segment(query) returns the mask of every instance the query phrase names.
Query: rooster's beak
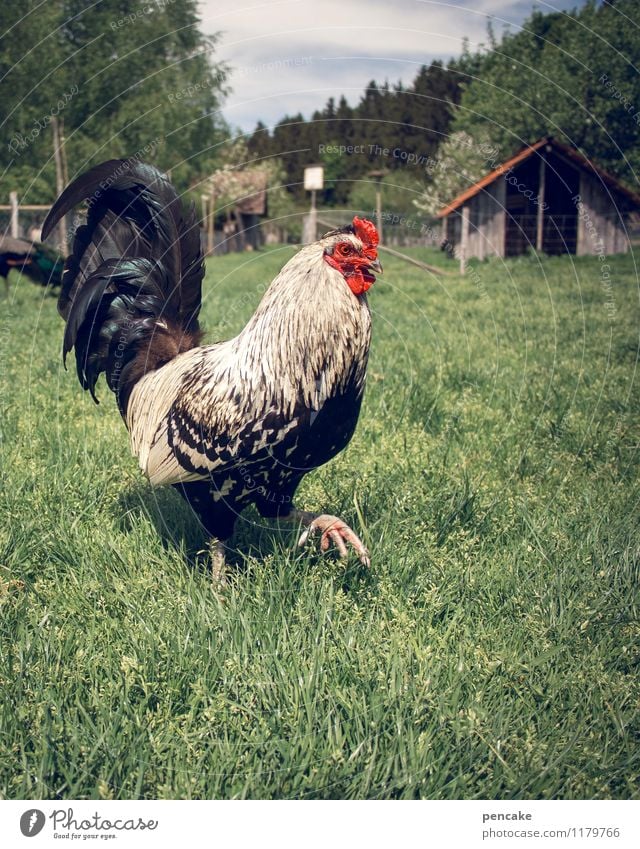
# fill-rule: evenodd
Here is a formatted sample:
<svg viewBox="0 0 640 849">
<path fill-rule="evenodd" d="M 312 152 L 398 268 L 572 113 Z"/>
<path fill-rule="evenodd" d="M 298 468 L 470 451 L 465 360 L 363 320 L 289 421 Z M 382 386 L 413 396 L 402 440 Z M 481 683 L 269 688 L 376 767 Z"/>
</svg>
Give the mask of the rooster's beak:
<svg viewBox="0 0 640 849">
<path fill-rule="evenodd" d="M 377 274 L 382 274 L 383 270 L 382 266 L 379 260 L 377 259 L 371 263 L 370 262 L 368 268 Z"/>
</svg>

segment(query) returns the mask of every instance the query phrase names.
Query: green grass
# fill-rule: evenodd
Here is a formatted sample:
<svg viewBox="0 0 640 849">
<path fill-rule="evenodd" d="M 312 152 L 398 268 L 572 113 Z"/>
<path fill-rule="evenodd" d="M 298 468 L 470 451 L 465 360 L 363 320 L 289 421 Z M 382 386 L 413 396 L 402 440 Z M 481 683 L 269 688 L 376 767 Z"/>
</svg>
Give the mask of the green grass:
<svg viewBox="0 0 640 849">
<path fill-rule="evenodd" d="M 53 298 L 18 277 L 0 318 L 1 455 L 0 610 L 0 793 L 9 798 L 259 797 L 264 798 L 637 798 L 640 757 L 638 602 L 638 285 L 631 257 L 611 257 L 615 314 L 607 307 L 597 259 L 526 259 L 476 264 L 469 276 L 437 279 L 416 268 L 385 258 L 385 274 L 370 293 L 375 325 L 367 394 L 357 433 L 346 452 L 302 483 L 298 506 L 337 513 L 361 531 L 372 552 L 372 571 L 295 548 L 295 533 L 270 529 L 251 512 L 237 525 L 234 579 L 222 602 L 212 593 L 202 554 L 204 536 L 173 491 L 152 491 L 139 474 L 112 398 L 102 383 L 98 408 L 59 363 L 62 327 Z M 255 308 L 260 290 L 293 251 L 281 248 L 258 254 L 217 258 L 209 263 L 204 316 L 211 341 L 234 334 Z M 442 255 L 414 250 L 416 256 L 443 263 Z"/>
</svg>

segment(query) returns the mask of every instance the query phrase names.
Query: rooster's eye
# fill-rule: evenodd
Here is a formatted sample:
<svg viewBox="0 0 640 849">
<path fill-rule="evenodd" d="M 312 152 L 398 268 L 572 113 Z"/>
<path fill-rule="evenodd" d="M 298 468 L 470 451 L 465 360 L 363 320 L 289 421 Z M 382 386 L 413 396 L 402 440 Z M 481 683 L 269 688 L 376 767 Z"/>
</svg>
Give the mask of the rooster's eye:
<svg viewBox="0 0 640 849">
<path fill-rule="evenodd" d="M 349 243 L 339 243 L 336 249 L 339 254 L 343 256 L 347 256 L 351 255 L 354 251 L 353 246 Z"/>
</svg>

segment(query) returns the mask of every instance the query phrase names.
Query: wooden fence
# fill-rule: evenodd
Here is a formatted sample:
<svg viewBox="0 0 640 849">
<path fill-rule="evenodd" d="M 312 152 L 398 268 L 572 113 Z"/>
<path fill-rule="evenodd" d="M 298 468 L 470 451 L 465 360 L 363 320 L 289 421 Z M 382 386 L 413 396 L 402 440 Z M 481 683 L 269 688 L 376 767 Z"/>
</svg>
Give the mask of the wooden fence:
<svg viewBox="0 0 640 849">
<path fill-rule="evenodd" d="M 28 234 L 23 220 L 21 223 L 21 213 L 30 212 L 38 213 L 37 220 L 43 222 L 50 208 L 51 204 L 19 204 L 18 195 L 15 191 L 10 193 L 10 202 L 8 205 L 0 204 L 0 213 L 9 213 L 9 218 L 8 227 L 4 227 L 3 231 L 8 233 L 14 238 L 27 238 Z"/>
</svg>

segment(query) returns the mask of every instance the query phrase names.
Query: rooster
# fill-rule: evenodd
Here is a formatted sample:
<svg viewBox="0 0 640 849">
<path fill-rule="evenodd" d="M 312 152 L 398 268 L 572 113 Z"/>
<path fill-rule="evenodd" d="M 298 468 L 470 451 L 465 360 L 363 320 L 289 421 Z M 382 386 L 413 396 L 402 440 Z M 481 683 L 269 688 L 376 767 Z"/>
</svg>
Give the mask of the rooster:
<svg viewBox="0 0 640 849">
<path fill-rule="evenodd" d="M 36 242 L 31 242 L 5 235 L 0 237 L 0 274 L 4 279 L 5 291 L 7 295 L 9 289 L 8 274 L 12 268 L 16 268 L 36 282 L 42 285 L 60 286 L 64 262 L 63 257 L 50 247 Z"/>
<path fill-rule="evenodd" d="M 57 308 L 66 322 L 62 357 L 75 348 L 78 379 L 96 401 L 95 385 L 101 371 L 115 395 L 141 469 L 153 486 L 173 485 L 194 510 L 209 535 L 213 576 L 225 582 L 225 545 L 242 510 L 253 503 L 263 517 L 293 520 L 303 527 L 299 545 L 318 532 L 323 552 L 333 544 L 342 558 L 352 546 L 363 564 L 369 565 L 369 553 L 359 538 L 339 517 L 296 510 L 292 499 L 303 476 L 335 457 L 351 441 L 363 398 L 371 329 L 366 293 L 382 270 L 377 257 L 378 234 L 372 222 L 354 217 L 352 225 L 326 233 L 320 240 L 301 249 L 276 276 L 245 328 L 231 340 L 202 346 L 198 319 L 204 266 L 194 208 L 186 210 L 168 178 L 152 166 L 135 160 L 110 160 L 90 170 L 66 187 L 49 213 L 42 232 L 45 239 L 61 216 L 83 201 L 88 201 L 87 222 L 78 229 L 66 266 Z"/>
</svg>

